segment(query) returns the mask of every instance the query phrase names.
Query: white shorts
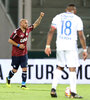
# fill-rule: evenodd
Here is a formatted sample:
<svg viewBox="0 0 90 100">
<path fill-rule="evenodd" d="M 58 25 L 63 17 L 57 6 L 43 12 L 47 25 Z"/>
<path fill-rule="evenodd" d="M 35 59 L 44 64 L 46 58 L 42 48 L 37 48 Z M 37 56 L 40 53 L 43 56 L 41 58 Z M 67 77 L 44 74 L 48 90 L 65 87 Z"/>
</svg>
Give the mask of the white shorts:
<svg viewBox="0 0 90 100">
<path fill-rule="evenodd" d="M 63 67 L 65 67 L 67 64 L 67 67 L 79 67 L 80 66 L 79 62 L 78 53 L 76 50 L 63 50 L 61 51 L 57 51 L 57 56 L 58 66 Z"/>
</svg>

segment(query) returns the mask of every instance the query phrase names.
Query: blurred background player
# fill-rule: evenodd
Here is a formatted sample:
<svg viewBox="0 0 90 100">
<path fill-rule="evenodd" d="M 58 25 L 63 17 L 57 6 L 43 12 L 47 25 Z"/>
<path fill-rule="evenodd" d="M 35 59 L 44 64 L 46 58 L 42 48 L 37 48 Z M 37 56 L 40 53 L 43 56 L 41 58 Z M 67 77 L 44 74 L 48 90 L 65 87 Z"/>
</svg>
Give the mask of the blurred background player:
<svg viewBox="0 0 90 100">
<path fill-rule="evenodd" d="M 34 29 L 40 24 L 41 20 L 44 15 L 44 14 L 45 13 L 41 12 L 39 17 L 35 22 L 33 25 L 29 26 L 28 25 L 28 21 L 25 19 L 21 19 L 20 22 L 20 28 L 16 29 L 12 34 L 10 37 L 10 39 L 8 40 L 11 45 L 12 43 L 12 61 L 11 66 L 12 64 L 13 69 L 9 71 L 9 74 L 7 78 L 6 76 L 7 86 L 11 87 L 10 86 L 10 80 L 17 71 L 19 67 L 19 65 L 21 65 L 22 71 L 22 83 L 21 88 L 26 88 L 27 71 L 27 63 L 28 59 L 27 52 L 27 43 L 28 37 L 30 32 Z"/>
<path fill-rule="evenodd" d="M 72 98 L 83 98 L 77 94 L 76 87 L 76 67 L 80 66 L 79 65 L 78 55 L 77 42 L 77 33 L 78 33 L 81 44 L 83 48 L 83 57 L 84 61 L 87 57 L 86 41 L 85 38 L 83 31 L 83 24 L 81 18 L 79 16 L 75 15 L 76 13 L 76 8 L 74 4 L 69 4 L 66 9 L 66 12 L 64 13 L 59 14 L 54 17 L 52 22 L 51 27 L 48 33 L 47 41 L 46 45 L 45 52 L 48 56 L 52 53 L 51 52 L 50 44 L 55 30 L 57 29 L 57 38 L 56 42 L 57 52 L 57 56 L 58 66 L 54 72 L 54 76 L 52 84 L 51 95 L 53 97 L 57 97 L 56 90 L 57 85 L 60 77 L 62 73 L 62 69 L 63 71 L 66 64 L 69 68 L 69 77 L 70 81 L 71 95 Z"/>
</svg>

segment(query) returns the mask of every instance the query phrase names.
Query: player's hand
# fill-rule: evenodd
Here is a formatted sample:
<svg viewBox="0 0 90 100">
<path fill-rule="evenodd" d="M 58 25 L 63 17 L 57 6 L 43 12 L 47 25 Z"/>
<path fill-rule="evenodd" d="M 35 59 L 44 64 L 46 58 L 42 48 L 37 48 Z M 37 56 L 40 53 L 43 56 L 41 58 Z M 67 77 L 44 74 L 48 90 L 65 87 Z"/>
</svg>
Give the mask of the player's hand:
<svg viewBox="0 0 90 100">
<path fill-rule="evenodd" d="M 51 52 L 51 48 L 45 48 L 45 54 L 49 56 L 50 56 Z"/>
<path fill-rule="evenodd" d="M 18 48 L 23 49 L 25 48 L 24 44 L 20 44 L 20 47 Z"/>
<path fill-rule="evenodd" d="M 43 17 L 44 15 L 43 11 L 42 13 L 41 11 L 40 16 Z"/>
<path fill-rule="evenodd" d="M 86 60 L 88 54 L 86 53 L 88 52 L 83 52 L 83 59 Z"/>
</svg>

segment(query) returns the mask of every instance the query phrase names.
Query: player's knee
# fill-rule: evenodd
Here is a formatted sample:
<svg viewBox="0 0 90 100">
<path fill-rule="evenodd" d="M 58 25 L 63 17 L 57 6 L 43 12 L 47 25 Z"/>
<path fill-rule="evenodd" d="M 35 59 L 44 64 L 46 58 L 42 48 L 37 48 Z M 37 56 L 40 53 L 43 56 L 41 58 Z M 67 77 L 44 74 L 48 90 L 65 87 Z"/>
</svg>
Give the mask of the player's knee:
<svg viewBox="0 0 90 100">
<path fill-rule="evenodd" d="M 11 70 L 15 73 L 17 72 L 17 69 L 15 69 Z"/>
<path fill-rule="evenodd" d="M 64 67 L 62 67 L 58 66 L 57 69 L 60 70 L 64 70 Z"/>
<path fill-rule="evenodd" d="M 68 69 L 70 70 L 68 71 L 72 72 L 76 72 L 76 68 L 74 67 L 72 67 Z"/>
<path fill-rule="evenodd" d="M 27 68 L 22 68 L 22 70 L 23 72 L 27 72 Z"/>
</svg>

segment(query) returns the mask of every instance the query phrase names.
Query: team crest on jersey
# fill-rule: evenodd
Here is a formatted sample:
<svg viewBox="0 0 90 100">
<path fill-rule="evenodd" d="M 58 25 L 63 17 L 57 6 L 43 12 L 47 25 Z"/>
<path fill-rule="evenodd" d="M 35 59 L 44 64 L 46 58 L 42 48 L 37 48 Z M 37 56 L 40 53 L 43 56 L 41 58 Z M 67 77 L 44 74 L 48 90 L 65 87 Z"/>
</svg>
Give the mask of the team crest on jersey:
<svg viewBox="0 0 90 100">
<path fill-rule="evenodd" d="M 29 33 L 26 33 L 26 37 L 28 34 Z"/>
</svg>

